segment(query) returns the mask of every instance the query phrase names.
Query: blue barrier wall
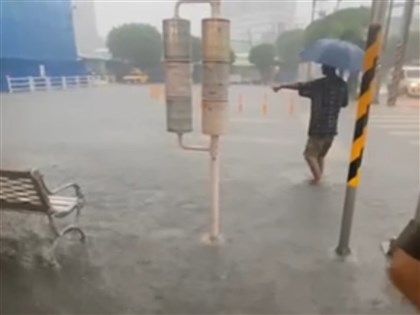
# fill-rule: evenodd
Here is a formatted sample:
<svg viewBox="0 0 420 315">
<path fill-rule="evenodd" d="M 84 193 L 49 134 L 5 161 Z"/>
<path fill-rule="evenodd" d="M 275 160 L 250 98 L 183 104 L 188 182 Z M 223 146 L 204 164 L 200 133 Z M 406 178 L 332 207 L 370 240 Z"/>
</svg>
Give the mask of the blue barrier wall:
<svg viewBox="0 0 420 315">
<path fill-rule="evenodd" d="M 78 61 L 72 15 L 72 4 L 70 0 L 39 1 L 0 0 L 1 8 L 1 14 L 0 18 L 2 33 L 1 37 L 2 49 L 0 53 L 1 63 L 1 76 L 0 89 L 5 91 L 5 76 L 34 76 L 39 75 L 39 65 L 44 65 L 48 76 L 81 75 L 85 73 L 84 65 Z"/>
</svg>

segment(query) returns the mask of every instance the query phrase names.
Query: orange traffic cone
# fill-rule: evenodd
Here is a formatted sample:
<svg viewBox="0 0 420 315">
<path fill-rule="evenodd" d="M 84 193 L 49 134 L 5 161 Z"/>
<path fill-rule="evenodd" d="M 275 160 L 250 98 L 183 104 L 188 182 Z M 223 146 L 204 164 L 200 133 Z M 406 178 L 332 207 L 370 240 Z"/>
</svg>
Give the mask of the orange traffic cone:
<svg viewBox="0 0 420 315">
<path fill-rule="evenodd" d="M 238 112 L 241 113 L 243 112 L 243 99 L 242 94 L 239 95 L 238 108 Z"/>
<path fill-rule="evenodd" d="M 158 86 L 154 86 L 153 89 L 153 99 L 157 101 L 159 100 L 159 88 Z"/>
<path fill-rule="evenodd" d="M 164 87 L 160 87 L 159 92 L 159 96 L 158 100 L 164 102 L 165 100 L 165 89 Z"/>
<path fill-rule="evenodd" d="M 149 94 L 151 99 L 154 99 L 154 86 L 152 86 L 154 85 L 150 86 L 150 89 Z"/>
<path fill-rule="evenodd" d="M 264 96 L 264 101 L 262 107 L 262 111 L 263 115 L 267 115 L 268 113 L 268 98 L 266 93 Z"/>
<path fill-rule="evenodd" d="M 291 95 L 289 103 L 289 115 L 292 116 L 293 116 L 293 115 L 295 111 L 295 95 L 293 95 L 295 94 Z"/>
</svg>

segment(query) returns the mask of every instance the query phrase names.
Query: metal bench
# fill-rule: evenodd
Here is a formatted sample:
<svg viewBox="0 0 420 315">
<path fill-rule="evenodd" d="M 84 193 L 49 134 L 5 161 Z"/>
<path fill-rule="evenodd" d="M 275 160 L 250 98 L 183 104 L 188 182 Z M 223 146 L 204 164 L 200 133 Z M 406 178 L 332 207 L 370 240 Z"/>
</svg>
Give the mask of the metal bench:
<svg viewBox="0 0 420 315">
<path fill-rule="evenodd" d="M 25 211 L 46 215 L 48 219 L 49 225 L 54 235 L 54 240 L 52 250 L 54 252 L 59 240 L 65 235 L 71 232 L 77 232 L 80 236 L 82 242 L 86 239 L 85 234 L 78 225 L 78 220 L 82 209 L 84 205 L 84 197 L 79 186 L 75 183 L 67 184 L 53 190 L 49 190 L 46 185 L 40 172 L 36 170 L 28 171 L 6 170 L 0 170 L 0 210 Z M 74 213 L 74 217 L 72 223 L 60 230 L 56 224 L 56 220 L 67 216 Z M 65 190 L 73 188 L 75 196 L 71 197 L 57 195 Z"/>
</svg>

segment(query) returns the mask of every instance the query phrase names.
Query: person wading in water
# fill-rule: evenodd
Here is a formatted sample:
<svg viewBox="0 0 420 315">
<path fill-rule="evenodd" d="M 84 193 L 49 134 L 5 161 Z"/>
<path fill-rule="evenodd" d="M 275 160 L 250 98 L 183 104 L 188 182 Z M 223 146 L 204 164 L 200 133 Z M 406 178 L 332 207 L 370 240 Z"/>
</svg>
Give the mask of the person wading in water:
<svg viewBox="0 0 420 315">
<path fill-rule="evenodd" d="M 348 105 L 348 88 L 346 83 L 342 78 L 337 75 L 335 68 L 323 64 L 322 71 L 324 77 L 312 81 L 281 85 L 273 88 L 274 93 L 284 89 L 297 90 L 300 96 L 311 99 L 311 111 L 307 142 L 304 154 L 305 159 L 309 166 L 313 176 L 313 183 L 316 184 L 321 180 L 324 170 L 325 158 L 333 142 L 334 138 L 337 134 L 337 127 L 340 110 Z"/>
</svg>

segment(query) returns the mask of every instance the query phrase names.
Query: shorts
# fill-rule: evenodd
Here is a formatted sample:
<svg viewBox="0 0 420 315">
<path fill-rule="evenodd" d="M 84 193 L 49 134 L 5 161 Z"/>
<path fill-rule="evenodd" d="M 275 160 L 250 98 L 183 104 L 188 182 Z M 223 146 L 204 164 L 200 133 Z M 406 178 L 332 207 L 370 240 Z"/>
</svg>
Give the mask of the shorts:
<svg viewBox="0 0 420 315">
<path fill-rule="evenodd" d="M 304 155 L 307 159 L 309 157 L 316 158 L 324 158 L 327 154 L 332 145 L 334 138 L 333 136 L 310 136 L 308 139 L 307 143 L 305 148 Z"/>
</svg>

